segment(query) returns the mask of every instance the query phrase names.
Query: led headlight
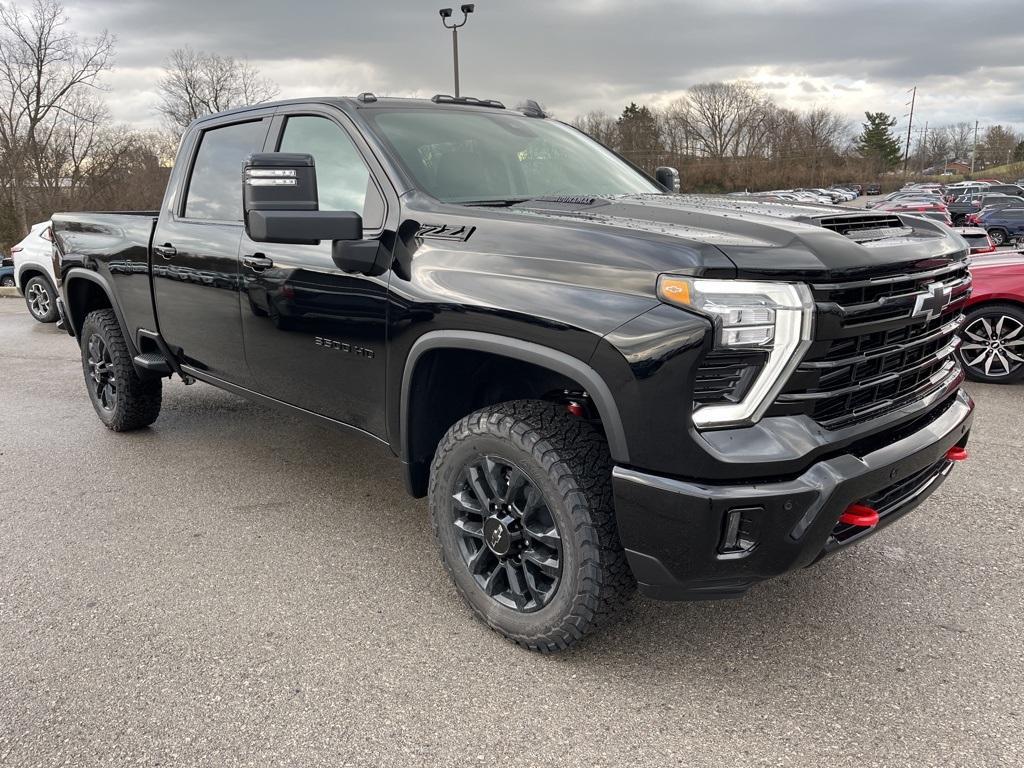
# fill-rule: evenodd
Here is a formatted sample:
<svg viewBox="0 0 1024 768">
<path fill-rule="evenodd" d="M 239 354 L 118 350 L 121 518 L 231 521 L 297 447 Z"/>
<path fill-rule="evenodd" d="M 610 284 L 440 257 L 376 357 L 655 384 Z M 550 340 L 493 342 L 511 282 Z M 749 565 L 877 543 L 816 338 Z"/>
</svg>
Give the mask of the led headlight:
<svg viewBox="0 0 1024 768">
<path fill-rule="evenodd" d="M 739 402 L 701 405 L 694 410 L 693 419 L 698 428 L 726 427 L 754 423 L 762 416 L 799 362 L 811 341 L 814 303 L 809 288 L 803 284 L 690 278 L 662 274 L 658 282 L 658 296 L 665 302 L 697 311 L 710 319 L 714 326 L 716 350 L 759 351 L 767 354 L 766 363 Z"/>
</svg>

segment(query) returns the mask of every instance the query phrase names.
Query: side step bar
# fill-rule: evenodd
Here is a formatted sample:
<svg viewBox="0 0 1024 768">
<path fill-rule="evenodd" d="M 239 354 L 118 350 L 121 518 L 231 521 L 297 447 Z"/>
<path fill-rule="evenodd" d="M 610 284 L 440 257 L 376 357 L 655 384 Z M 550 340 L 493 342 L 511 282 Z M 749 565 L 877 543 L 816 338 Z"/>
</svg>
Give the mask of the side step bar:
<svg viewBox="0 0 1024 768">
<path fill-rule="evenodd" d="M 132 359 L 137 370 L 141 373 L 159 377 L 168 376 L 176 372 L 186 385 L 196 382 L 193 377 L 183 372 L 178 364 L 176 359 L 167 343 L 158 332 L 140 328 L 137 332 L 139 339 L 144 338 L 153 342 L 159 351 L 139 354 Z"/>
<path fill-rule="evenodd" d="M 133 363 L 137 369 L 160 376 L 169 376 L 173 371 L 171 367 L 164 357 L 161 354 L 154 352 L 136 355 L 133 359 Z"/>
</svg>

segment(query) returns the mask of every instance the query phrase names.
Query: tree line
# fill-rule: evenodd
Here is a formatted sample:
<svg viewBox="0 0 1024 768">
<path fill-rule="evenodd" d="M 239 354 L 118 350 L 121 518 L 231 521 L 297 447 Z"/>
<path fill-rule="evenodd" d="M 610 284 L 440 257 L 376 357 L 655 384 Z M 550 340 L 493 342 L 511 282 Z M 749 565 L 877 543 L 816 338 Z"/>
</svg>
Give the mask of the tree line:
<svg viewBox="0 0 1024 768">
<path fill-rule="evenodd" d="M 145 131 L 114 123 L 104 102 L 104 75 L 114 65 L 115 39 L 107 32 L 88 38 L 75 32 L 60 0 L 34 0 L 29 7 L 0 3 L 0 248 L 8 248 L 38 222 L 61 210 L 158 209 L 180 136 L 192 120 L 206 114 L 275 98 L 279 88 L 244 60 L 183 48 L 170 51 L 158 88 L 163 129 Z M 907 158 L 903 138 L 895 133 L 896 119 L 884 113 L 868 113 L 858 130 L 841 114 L 824 106 L 795 111 L 776 104 L 762 89 L 745 82 L 710 82 L 696 85 L 662 109 L 631 103 L 617 116 L 599 110 L 577 117 L 572 123 L 650 173 L 660 164 L 680 168 L 684 190 L 714 192 L 828 185 L 839 182 L 872 181 L 906 163 L 911 171 L 969 156 L 975 145 L 973 125 L 965 122 L 917 133 Z M 1003 125 L 986 126 L 978 140 L 977 168 L 1024 160 L 1024 138 Z"/>
<path fill-rule="evenodd" d="M 115 39 L 107 31 L 89 39 L 75 32 L 60 0 L 36 0 L 28 7 L 0 3 L 0 250 L 6 250 L 25 235 L 31 225 L 61 210 L 155 210 L 160 206 L 179 138 L 191 121 L 205 114 L 274 98 L 278 88 L 245 61 L 184 48 L 171 51 L 158 87 L 163 129 L 145 131 L 114 123 L 105 104 L 103 76 L 114 65 Z"/>
<path fill-rule="evenodd" d="M 901 170 L 905 158 L 910 172 L 920 172 L 929 166 L 960 158 L 969 158 L 974 149 L 974 124 L 958 123 L 917 134 L 906 159 L 903 138 L 895 132 L 896 119 L 883 112 L 865 112 L 865 122 L 856 127 L 837 111 L 819 105 L 802 111 L 779 106 L 763 90 L 752 84 L 741 82 L 712 82 L 695 85 L 682 96 L 661 109 L 631 103 L 616 117 L 604 111 L 592 111 L 573 120 L 573 125 L 615 150 L 649 173 L 661 164 L 680 168 L 684 190 L 714 192 L 826 186 L 834 183 L 874 181 L 891 171 Z M 1003 125 L 985 127 L 978 140 L 977 168 L 1024 159 L 1024 138 Z"/>
</svg>

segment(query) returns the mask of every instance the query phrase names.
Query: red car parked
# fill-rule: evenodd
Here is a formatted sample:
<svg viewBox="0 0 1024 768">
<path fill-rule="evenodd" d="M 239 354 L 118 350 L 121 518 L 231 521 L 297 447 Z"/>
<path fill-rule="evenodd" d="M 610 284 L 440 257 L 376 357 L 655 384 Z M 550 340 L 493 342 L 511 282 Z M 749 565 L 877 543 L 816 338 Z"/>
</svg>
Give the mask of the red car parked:
<svg viewBox="0 0 1024 768">
<path fill-rule="evenodd" d="M 1024 379 L 1024 254 L 1013 251 L 1006 251 L 972 257 L 973 291 L 967 307 L 967 317 L 962 330 L 959 353 L 968 377 L 976 381 L 996 383 L 1010 383 Z"/>
</svg>

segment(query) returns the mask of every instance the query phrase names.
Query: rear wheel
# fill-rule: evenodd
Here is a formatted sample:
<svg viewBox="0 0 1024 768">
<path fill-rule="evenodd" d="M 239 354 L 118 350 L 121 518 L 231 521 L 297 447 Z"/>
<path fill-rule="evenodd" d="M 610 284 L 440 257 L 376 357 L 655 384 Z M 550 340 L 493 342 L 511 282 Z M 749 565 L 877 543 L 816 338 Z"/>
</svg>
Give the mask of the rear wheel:
<svg viewBox="0 0 1024 768">
<path fill-rule="evenodd" d="M 58 313 L 54 291 L 46 279 L 38 275 L 29 279 L 25 285 L 25 300 L 31 315 L 38 321 L 44 323 L 57 321 Z"/>
<path fill-rule="evenodd" d="M 1002 246 L 1008 242 L 1008 234 L 1006 230 L 999 228 L 994 228 L 989 230 L 988 231 L 989 235 L 996 246 Z"/>
<path fill-rule="evenodd" d="M 548 652 L 567 648 L 614 614 L 636 588 L 615 527 L 611 487 L 611 463 L 605 440 L 588 422 L 569 416 L 562 407 L 539 401 L 513 401 L 476 411 L 453 426 L 440 442 L 430 471 L 430 515 L 443 560 L 458 591 L 480 619 L 502 635 L 529 649 Z"/>
<path fill-rule="evenodd" d="M 87 314 L 80 337 L 85 382 L 91 401 L 101 421 L 112 431 L 128 431 L 153 424 L 159 414 L 162 396 L 162 383 L 159 378 L 145 379 L 140 378 L 132 362 L 132 357 L 113 309 L 102 309 Z"/>
<path fill-rule="evenodd" d="M 995 383 L 1012 383 L 1024 379 L 1024 307 L 1007 304 L 995 304 L 981 307 L 969 313 L 961 333 L 962 339 L 959 353 L 968 377 L 976 381 Z"/>
<path fill-rule="evenodd" d="M 16 284 L 13 275 L 4 275 L 0 280 L 0 287 L 14 287 Z"/>
</svg>

